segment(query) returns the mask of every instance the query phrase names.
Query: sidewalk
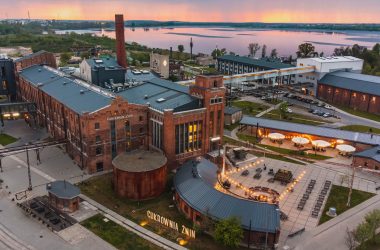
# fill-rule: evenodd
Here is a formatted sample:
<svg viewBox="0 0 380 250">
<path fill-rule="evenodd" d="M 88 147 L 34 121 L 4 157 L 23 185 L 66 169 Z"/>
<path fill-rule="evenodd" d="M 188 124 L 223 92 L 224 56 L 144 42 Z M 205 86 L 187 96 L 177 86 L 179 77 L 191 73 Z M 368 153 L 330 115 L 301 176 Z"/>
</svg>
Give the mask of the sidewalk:
<svg viewBox="0 0 380 250">
<path fill-rule="evenodd" d="M 255 117 L 260 117 L 266 114 L 267 113 L 271 112 L 271 111 L 279 108 L 282 103 L 285 103 L 283 102 L 282 102 L 278 104 L 273 106 L 266 110 L 256 115 Z"/>
<path fill-rule="evenodd" d="M 105 217 L 113 221 L 123 227 L 136 234 L 140 237 L 145 239 L 158 246 L 164 249 L 170 249 L 186 250 L 187 248 L 181 246 L 158 235 L 150 231 L 131 221 L 109 209 L 93 200 L 85 195 L 81 194 L 80 197 L 85 200 L 92 205 L 96 207 L 103 213 Z"/>
</svg>

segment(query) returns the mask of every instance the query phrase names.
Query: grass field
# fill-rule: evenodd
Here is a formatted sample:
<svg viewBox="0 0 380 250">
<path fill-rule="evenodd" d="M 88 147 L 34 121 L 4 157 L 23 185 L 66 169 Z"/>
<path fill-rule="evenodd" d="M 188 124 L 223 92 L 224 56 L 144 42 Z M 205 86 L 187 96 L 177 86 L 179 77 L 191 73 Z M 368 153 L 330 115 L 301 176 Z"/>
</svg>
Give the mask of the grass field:
<svg viewBox="0 0 380 250">
<path fill-rule="evenodd" d="M 368 133 L 380 134 L 380 129 L 367 126 L 361 125 L 350 125 L 346 126 L 340 127 L 340 129 L 344 130 L 357 132 Z M 370 132 L 371 131 L 373 132 Z"/>
<path fill-rule="evenodd" d="M 305 164 L 299 161 L 293 160 L 281 155 L 270 153 L 265 153 L 265 157 L 282 161 L 292 163 L 301 165 L 305 165 Z M 238 136 L 240 140 L 251 143 L 252 144 L 257 144 L 256 137 L 239 133 L 236 135 Z M 244 146 L 244 143 L 243 143 L 227 137 L 224 137 L 224 142 L 227 143 L 234 145 L 240 146 Z M 264 153 L 256 150 L 252 150 L 252 153 L 257 156 L 259 157 L 263 157 L 264 155 Z"/>
<path fill-rule="evenodd" d="M 125 250 L 133 249 L 136 250 L 159 250 L 162 249 L 158 247 L 146 240 L 129 231 L 128 230 L 112 221 L 105 222 L 103 219 L 106 218 L 102 215 L 98 214 L 80 223 L 85 227 L 101 238 L 109 243 L 118 249 Z"/>
<path fill-rule="evenodd" d="M 346 211 L 350 208 L 352 208 L 361 203 L 374 196 L 375 194 L 370 193 L 358 190 L 352 190 L 351 202 L 351 206 L 349 207 L 346 206 L 348 197 L 349 189 L 350 188 L 339 186 L 333 185 L 330 193 L 327 200 L 319 222 L 319 224 L 321 224 L 331 219 L 332 218 L 325 214 L 329 209 L 331 207 L 335 207 L 336 209 L 337 214 L 339 215 Z"/>
<path fill-rule="evenodd" d="M 380 122 L 380 115 L 377 115 L 375 114 L 362 111 L 355 110 L 351 108 L 348 107 L 338 106 L 338 108 L 348 113 L 365 118 L 376 121 Z"/>
<path fill-rule="evenodd" d="M 149 222 L 144 227 L 149 230 L 154 232 L 176 243 L 176 238 L 184 238 L 184 236 L 178 232 L 169 228 L 161 226 L 162 225 L 148 220 L 146 214 L 148 210 L 175 221 L 180 225 L 184 225 L 189 228 L 193 228 L 193 223 L 185 218 L 183 214 L 178 211 L 173 202 L 173 195 L 170 189 L 172 185 L 171 177 L 168 181 L 168 186 L 167 191 L 157 198 L 144 201 L 132 201 L 128 199 L 118 197 L 114 192 L 112 186 L 112 174 L 108 174 L 102 176 L 94 177 L 80 185 L 81 192 L 103 205 L 121 215 L 133 221 L 138 224 L 142 222 Z M 222 245 L 217 244 L 211 236 L 197 232 L 196 239 L 189 240 L 186 247 L 196 250 L 206 249 L 211 250 L 226 250 Z"/>
<path fill-rule="evenodd" d="M 315 117 L 307 116 L 303 115 L 294 113 L 288 114 L 287 113 L 288 119 L 281 118 L 281 115 L 279 110 L 277 109 L 275 110 L 270 111 L 272 112 L 267 113 L 261 117 L 265 118 L 290 122 L 303 124 L 310 125 L 315 125 L 317 126 L 325 123 L 329 123 L 328 121 L 314 118 Z"/>
<path fill-rule="evenodd" d="M 5 134 L 0 134 L 0 144 L 4 146 L 5 146 L 12 143 L 17 141 L 17 139 L 9 135 Z"/>
<path fill-rule="evenodd" d="M 285 154 L 291 156 L 296 156 L 305 158 L 313 160 L 325 160 L 330 159 L 332 158 L 327 156 L 315 154 L 303 154 L 301 155 L 299 151 L 295 150 L 288 149 L 284 148 L 277 147 L 268 145 L 260 144 L 261 147 L 264 147 L 275 152 L 282 153 L 280 154 Z"/>
<path fill-rule="evenodd" d="M 234 106 L 242 109 L 244 114 L 252 116 L 255 116 L 265 110 L 269 108 L 269 106 L 262 104 L 246 101 L 235 101 L 231 104 Z"/>
</svg>

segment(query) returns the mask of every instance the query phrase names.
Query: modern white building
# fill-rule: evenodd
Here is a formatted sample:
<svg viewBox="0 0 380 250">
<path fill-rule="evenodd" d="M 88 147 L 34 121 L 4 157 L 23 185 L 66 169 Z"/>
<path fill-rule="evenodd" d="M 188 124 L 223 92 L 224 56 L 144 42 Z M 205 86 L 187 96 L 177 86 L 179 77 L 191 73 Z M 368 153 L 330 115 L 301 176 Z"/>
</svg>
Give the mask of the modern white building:
<svg viewBox="0 0 380 250">
<path fill-rule="evenodd" d="M 361 73 L 362 71 L 364 60 L 350 56 L 342 56 L 338 57 L 327 57 L 305 58 L 301 58 L 297 59 L 297 67 L 310 66 L 314 66 L 316 71 L 312 73 L 302 74 L 296 75 L 296 83 L 303 84 L 310 84 L 311 87 L 308 88 L 307 94 L 315 96 L 316 94 L 318 81 L 323 78 L 327 74 L 333 72 L 340 71 L 344 71 L 356 73 Z"/>
<path fill-rule="evenodd" d="M 169 78 L 170 67 L 169 66 L 169 55 L 163 55 L 155 53 L 152 52 L 150 56 L 150 69 L 158 74 L 163 78 L 165 79 Z"/>
</svg>

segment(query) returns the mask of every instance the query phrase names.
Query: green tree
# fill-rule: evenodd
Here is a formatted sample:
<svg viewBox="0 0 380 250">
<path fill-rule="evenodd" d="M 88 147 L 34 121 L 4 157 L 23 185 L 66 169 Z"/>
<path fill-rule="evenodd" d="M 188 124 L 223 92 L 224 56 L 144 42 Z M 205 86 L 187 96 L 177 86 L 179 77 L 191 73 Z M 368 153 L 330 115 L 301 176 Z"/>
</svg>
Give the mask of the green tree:
<svg viewBox="0 0 380 250">
<path fill-rule="evenodd" d="M 258 51 L 259 51 L 261 47 L 260 46 L 258 43 L 250 43 L 248 46 L 249 54 L 251 57 L 255 57 L 255 56 L 257 52 Z"/>
<path fill-rule="evenodd" d="M 376 231 L 380 226 L 380 209 L 376 209 L 366 215 L 365 218 L 365 222 L 368 224 L 370 232 L 370 238 L 372 238 L 376 236 Z"/>
<path fill-rule="evenodd" d="M 280 119 L 286 119 L 288 112 L 288 104 L 287 102 L 283 102 L 279 107 L 280 115 Z"/>
<path fill-rule="evenodd" d="M 264 58 L 266 57 L 266 53 L 267 47 L 265 44 L 262 46 L 262 50 L 261 57 Z"/>
<path fill-rule="evenodd" d="M 298 51 L 296 53 L 298 58 L 306 58 L 313 57 L 315 54 L 315 47 L 310 43 L 303 43 L 298 46 Z"/>
<path fill-rule="evenodd" d="M 60 57 L 60 65 L 63 66 L 67 64 L 70 59 L 71 59 L 72 55 L 71 53 L 65 52 L 66 53 L 62 53 Z"/>
<path fill-rule="evenodd" d="M 238 246 L 243 238 L 243 231 L 241 227 L 241 224 L 239 219 L 235 217 L 232 217 L 225 219 L 218 222 L 215 227 L 215 230 L 214 234 L 216 241 L 228 247 L 235 248 Z"/>
<path fill-rule="evenodd" d="M 213 57 L 215 59 L 226 54 L 227 52 L 228 51 L 224 48 L 220 49 L 217 48 L 213 50 L 211 54 Z"/>
<path fill-rule="evenodd" d="M 180 54 L 181 56 L 184 51 L 185 50 L 183 45 L 178 45 L 179 56 Z"/>
<path fill-rule="evenodd" d="M 277 58 L 278 56 L 278 54 L 277 49 L 273 49 L 271 52 L 270 57 L 273 58 Z"/>
<path fill-rule="evenodd" d="M 364 222 L 360 224 L 359 225 L 355 230 L 354 233 L 354 237 L 357 242 L 361 245 L 368 239 L 371 237 L 371 233 L 370 226 L 365 222 Z"/>
</svg>

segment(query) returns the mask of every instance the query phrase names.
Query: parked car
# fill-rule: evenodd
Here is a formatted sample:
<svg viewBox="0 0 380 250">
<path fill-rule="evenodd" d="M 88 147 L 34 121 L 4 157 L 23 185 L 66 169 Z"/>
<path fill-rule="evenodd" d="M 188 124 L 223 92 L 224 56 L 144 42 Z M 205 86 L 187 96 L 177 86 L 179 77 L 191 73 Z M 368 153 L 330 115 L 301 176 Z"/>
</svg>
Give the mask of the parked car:
<svg viewBox="0 0 380 250">
<path fill-rule="evenodd" d="M 332 117 L 333 116 L 329 113 L 326 113 L 322 116 L 326 118 Z"/>
<path fill-rule="evenodd" d="M 319 102 L 317 106 L 320 107 L 324 107 L 326 105 L 324 103 L 320 102 L 320 104 Z"/>
<path fill-rule="evenodd" d="M 324 107 L 327 109 L 331 109 L 330 110 L 334 108 L 330 105 L 326 104 Z"/>
<path fill-rule="evenodd" d="M 310 113 L 312 113 L 316 110 L 312 109 L 309 109 L 308 112 Z"/>
<path fill-rule="evenodd" d="M 286 112 L 289 113 L 293 113 L 292 109 L 288 108 L 287 108 Z"/>
</svg>

